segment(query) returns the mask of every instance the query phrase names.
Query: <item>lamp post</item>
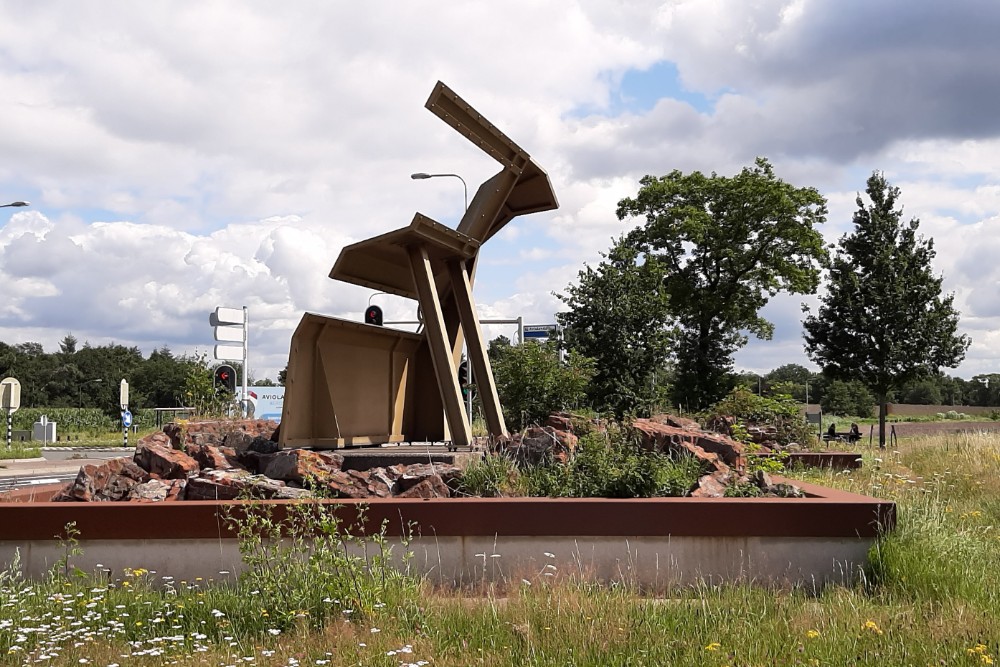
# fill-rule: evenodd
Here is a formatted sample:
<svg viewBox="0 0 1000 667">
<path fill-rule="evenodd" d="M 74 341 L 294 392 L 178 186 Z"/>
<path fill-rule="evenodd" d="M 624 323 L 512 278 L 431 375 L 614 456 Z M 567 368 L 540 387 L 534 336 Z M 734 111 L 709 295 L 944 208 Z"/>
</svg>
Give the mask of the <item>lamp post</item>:
<svg viewBox="0 0 1000 667">
<path fill-rule="evenodd" d="M 25 207 L 30 205 L 30 202 L 21 201 L 17 201 L 8 204 L 0 205 L 0 208 L 7 207 Z"/>
<path fill-rule="evenodd" d="M 82 408 L 82 395 L 83 387 L 88 384 L 95 383 L 100 383 L 104 380 L 98 377 L 97 379 L 93 379 L 86 381 L 79 386 L 79 407 Z"/>
<path fill-rule="evenodd" d="M 464 212 L 468 212 L 468 190 L 466 182 L 460 175 L 453 173 L 440 173 L 434 174 L 419 172 L 411 174 L 411 179 L 416 180 L 423 180 L 440 177 L 453 177 L 458 179 L 462 182 L 464 198 Z M 474 383 L 472 367 L 469 363 L 468 382 L 470 386 L 466 398 L 466 406 L 470 427 L 472 423 L 472 394 L 471 387 Z"/>
<path fill-rule="evenodd" d="M 464 179 L 460 175 L 452 173 L 446 173 L 432 174 L 420 172 L 418 173 L 411 174 L 411 179 L 418 180 L 424 180 L 439 177 L 452 177 L 457 178 L 463 183 L 464 201 L 464 210 L 468 211 L 468 202 L 467 185 Z"/>
</svg>

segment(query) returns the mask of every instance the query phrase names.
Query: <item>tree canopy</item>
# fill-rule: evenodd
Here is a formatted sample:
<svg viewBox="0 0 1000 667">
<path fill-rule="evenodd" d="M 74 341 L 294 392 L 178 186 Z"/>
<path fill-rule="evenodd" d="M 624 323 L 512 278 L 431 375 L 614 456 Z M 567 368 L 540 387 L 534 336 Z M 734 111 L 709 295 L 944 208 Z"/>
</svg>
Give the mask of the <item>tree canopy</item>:
<svg viewBox="0 0 1000 667">
<path fill-rule="evenodd" d="M 817 225 L 825 221 L 826 201 L 815 188 L 794 186 L 777 178 L 768 160 L 759 157 L 754 165 L 731 177 L 674 171 L 663 177 L 644 176 L 637 197 L 622 199 L 616 212 L 620 220 L 643 215 L 646 223 L 627 235 L 623 243 L 641 265 L 649 264 L 658 274 L 667 300 L 664 306 L 679 329 L 672 349 L 677 362 L 673 400 L 693 409 L 710 406 L 727 393 L 731 385 L 732 354 L 747 341 L 744 331 L 769 340 L 774 327 L 758 313 L 778 291 L 805 294 L 815 292 L 826 253 Z"/>
<path fill-rule="evenodd" d="M 809 314 L 804 322 L 807 354 L 833 379 L 861 381 L 874 393 L 880 408 L 880 446 L 885 447 L 885 413 L 889 392 L 917 379 L 934 375 L 942 367 L 958 366 L 971 342 L 967 336 L 957 334 L 958 314 L 953 305 L 953 295 L 942 296 L 942 278 L 932 273 L 933 241 L 917 235 L 920 220 L 903 221 L 903 209 L 897 206 L 900 190 L 892 185 L 877 171 L 868 178 L 866 191 L 870 205 L 858 194 L 853 220 L 856 230 L 840 238 L 835 255 L 829 261 L 829 285 L 816 315 Z"/>
<path fill-rule="evenodd" d="M 571 310 L 557 314 L 557 321 L 565 327 L 564 336 L 569 349 L 595 361 L 595 374 L 588 387 L 588 397 L 593 407 L 614 412 L 619 417 L 626 413 L 646 414 L 658 400 L 657 375 L 670 355 L 671 320 L 662 278 L 663 272 L 655 259 L 637 264 L 638 251 L 619 239 L 596 268 L 586 266 L 578 275 L 578 284 L 568 286 L 565 295 L 557 295 Z"/>
</svg>

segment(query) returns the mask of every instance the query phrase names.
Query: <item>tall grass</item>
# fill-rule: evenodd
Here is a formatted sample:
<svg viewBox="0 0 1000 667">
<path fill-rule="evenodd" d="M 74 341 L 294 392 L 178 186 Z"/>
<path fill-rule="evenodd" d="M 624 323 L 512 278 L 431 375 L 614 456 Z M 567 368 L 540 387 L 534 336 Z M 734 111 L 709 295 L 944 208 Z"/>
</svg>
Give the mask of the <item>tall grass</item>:
<svg viewBox="0 0 1000 667">
<path fill-rule="evenodd" d="M 876 543 L 866 577 L 855 587 L 769 589 L 706 582 L 697 587 L 674 590 L 668 599 L 652 599 L 625 585 L 603 586 L 552 565 L 498 589 L 485 585 L 471 595 L 439 590 L 382 566 L 378 549 L 349 561 L 337 550 L 313 560 L 267 538 L 267 517 L 244 537 L 252 572 L 235 584 L 172 581 L 141 569 L 122 573 L 100 572 L 81 577 L 56 573 L 44 582 L 24 582 L 12 568 L 0 576 L 0 658 L 11 664 L 82 665 L 327 665 L 574 665 L 579 666 L 632 665 L 989 665 L 1000 656 L 1000 486 L 1000 439 L 986 435 L 952 435 L 901 442 L 898 451 L 864 455 L 865 468 L 853 471 L 812 471 L 795 473 L 809 481 L 896 500 L 899 511 L 898 529 Z M 330 525 L 330 549 L 338 543 L 338 530 Z"/>
</svg>

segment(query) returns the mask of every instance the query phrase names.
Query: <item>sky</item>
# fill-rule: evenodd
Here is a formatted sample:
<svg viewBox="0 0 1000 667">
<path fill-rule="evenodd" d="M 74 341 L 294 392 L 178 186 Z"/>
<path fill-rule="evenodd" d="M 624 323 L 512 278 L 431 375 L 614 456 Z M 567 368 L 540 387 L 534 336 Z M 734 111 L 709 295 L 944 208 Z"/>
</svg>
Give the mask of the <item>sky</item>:
<svg viewBox="0 0 1000 667">
<path fill-rule="evenodd" d="M 0 9 L 0 205 L 24 199 L 30 208 L 0 208 L 0 340 L 10 344 L 36 341 L 52 352 L 68 333 L 95 346 L 111 343 L 211 356 L 214 343 L 208 315 L 218 306 L 249 308 L 251 376 L 275 378 L 286 363 L 291 334 L 305 311 L 360 321 L 369 302 L 381 306 L 388 321 L 415 319 L 415 303 L 327 278 L 342 246 L 407 225 L 416 211 L 454 227 L 463 212 L 462 182 L 455 178 L 410 180 L 412 172 L 458 173 L 473 193 L 498 165 L 422 107 L 434 84 L 441 79 L 532 155 L 549 175 L 561 206 L 555 211 L 517 218 L 483 247 L 474 293 L 482 320 L 523 317 L 525 324 L 550 324 L 563 304 L 555 297 L 638 221 L 616 219 L 616 203 L 635 194 L 642 176 L 697 170 L 731 176 L 765 155 L 783 181 L 817 188 L 828 200 L 829 216 L 821 231 L 831 244 L 849 231 L 856 198 L 874 169 L 900 188 L 904 211 L 936 245 L 935 269 L 961 312 L 960 330 L 973 339 L 964 363 L 948 373 L 965 377 L 998 371 L 1000 347 L 1000 86 L 1000 4 L 991 1 L 869 0 L 677 0 L 672 2 L 539 0 L 359 3 L 238 1 L 5 0 Z M 779 294 L 762 313 L 776 325 L 773 340 L 751 342 L 735 356 L 738 369 L 762 373 L 790 362 L 812 367 L 803 351 L 801 306 L 817 298 Z M 498 324 L 485 333 L 513 337 L 514 328 Z"/>
</svg>

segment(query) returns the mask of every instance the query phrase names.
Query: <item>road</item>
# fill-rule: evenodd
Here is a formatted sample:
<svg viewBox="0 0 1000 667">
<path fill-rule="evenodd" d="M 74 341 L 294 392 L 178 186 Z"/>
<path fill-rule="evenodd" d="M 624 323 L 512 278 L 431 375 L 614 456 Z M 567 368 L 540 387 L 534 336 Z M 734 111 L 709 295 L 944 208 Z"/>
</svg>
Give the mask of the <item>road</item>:
<svg viewBox="0 0 1000 667">
<path fill-rule="evenodd" d="M 43 457 L 35 459 L 0 460 L 0 492 L 23 487 L 69 481 L 75 478 L 81 466 L 88 464 L 98 464 L 107 459 L 130 455 L 135 450 L 118 448 L 76 450 L 68 449 L 42 450 Z"/>
</svg>

